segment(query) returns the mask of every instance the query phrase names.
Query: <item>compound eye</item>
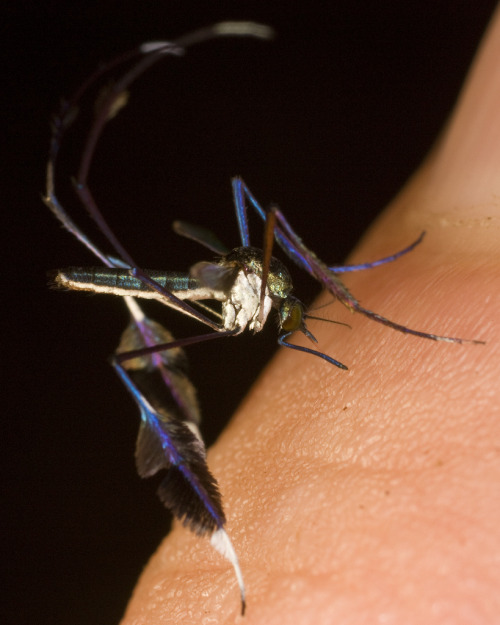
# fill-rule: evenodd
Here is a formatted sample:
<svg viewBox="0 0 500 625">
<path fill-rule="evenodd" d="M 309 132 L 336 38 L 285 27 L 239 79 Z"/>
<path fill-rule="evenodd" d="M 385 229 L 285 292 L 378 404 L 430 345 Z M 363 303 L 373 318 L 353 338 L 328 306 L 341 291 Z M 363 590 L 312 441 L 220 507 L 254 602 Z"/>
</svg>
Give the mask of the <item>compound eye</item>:
<svg viewBox="0 0 500 625">
<path fill-rule="evenodd" d="M 299 301 L 292 298 L 289 298 L 284 301 L 280 309 L 280 321 L 281 329 L 287 332 L 292 332 L 301 328 L 303 324 L 303 319 L 304 313 L 302 304 Z"/>
</svg>

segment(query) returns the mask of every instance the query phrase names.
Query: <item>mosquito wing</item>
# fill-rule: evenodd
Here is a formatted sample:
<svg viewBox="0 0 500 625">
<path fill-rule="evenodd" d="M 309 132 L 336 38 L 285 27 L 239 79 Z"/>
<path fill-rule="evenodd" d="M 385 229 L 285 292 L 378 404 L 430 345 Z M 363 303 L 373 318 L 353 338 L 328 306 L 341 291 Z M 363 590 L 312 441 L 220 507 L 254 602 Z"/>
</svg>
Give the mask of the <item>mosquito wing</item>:
<svg viewBox="0 0 500 625">
<path fill-rule="evenodd" d="M 123 334 L 113 361 L 114 367 L 139 406 L 141 421 L 136 447 L 136 466 L 141 477 L 150 477 L 162 470 L 167 470 L 159 488 L 158 495 L 165 506 L 188 528 L 199 535 L 209 534 L 212 547 L 232 564 L 240 591 L 242 614 L 245 610 L 245 587 L 236 552 L 224 527 L 226 521 L 218 485 L 207 465 L 205 447 L 198 429 L 200 414 L 195 390 L 185 372 L 185 357 L 181 348 L 175 347 L 172 335 L 161 325 L 145 316 L 133 298 L 125 297 L 126 302 L 132 315 L 132 321 Z M 159 346 L 165 347 L 160 351 L 150 351 Z"/>
<path fill-rule="evenodd" d="M 141 423 L 136 446 L 136 466 L 141 477 L 149 477 L 162 470 L 167 471 L 158 491 L 160 499 L 182 523 L 198 534 L 210 533 L 223 527 L 225 519 L 217 483 L 207 467 L 205 447 L 198 431 L 200 414 L 195 390 L 185 372 L 185 359 L 183 351 L 177 348 L 158 353 L 141 355 L 119 362 L 115 360 L 115 367 L 136 401 L 141 412 Z M 145 318 L 139 323 L 133 320 L 122 335 L 117 354 L 123 354 L 156 344 L 167 344 L 173 341 L 172 335 L 157 322 Z"/>
<path fill-rule="evenodd" d="M 185 372 L 185 359 L 183 351 L 177 348 L 158 353 L 139 356 L 126 360 L 121 364 L 115 361 L 115 367 L 136 401 L 141 412 L 141 421 L 135 454 L 138 473 L 143 477 L 150 477 L 164 468 L 167 472 L 158 491 L 159 497 L 168 509 L 185 525 L 198 534 L 210 533 L 224 525 L 225 518 L 217 482 L 210 472 L 206 463 L 205 448 L 198 430 L 200 414 L 195 390 Z M 123 334 L 116 354 L 138 350 L 151 344 L 172 343 L 173 336 L 157 322 L 144 318 L 142 322 L 132 321 Z"/>
</svg>

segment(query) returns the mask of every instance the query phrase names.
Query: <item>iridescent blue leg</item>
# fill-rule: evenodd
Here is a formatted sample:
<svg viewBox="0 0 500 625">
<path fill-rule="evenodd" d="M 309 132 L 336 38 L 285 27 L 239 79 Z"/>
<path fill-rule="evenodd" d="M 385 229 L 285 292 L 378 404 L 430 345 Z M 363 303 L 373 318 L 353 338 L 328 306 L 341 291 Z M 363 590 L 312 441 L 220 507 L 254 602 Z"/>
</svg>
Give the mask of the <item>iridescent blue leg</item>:
<svg viewBox="0 0 500 625">
<path fill-rule="evenodd" d="M 244 247 L 250 247 L 250 240 L 247 214 L 244 190 L 244 184 L 241 178 L 237 177 L 232 180 L 233 197 L 235 206 L 238 225 L 240 235 L 241 245 Z M 265 220 L 265 214 L 257 203 L 257 209 L 262 219 Z"/>
<path fill-rule="evenodd" d="M 456 343 L 467 343 L 484 344 L 484 341 L 463 339 L 454 337 L 443 336 L 414 330 L 403 325 L 392 321 L 362 306 L 357 300 L 348 290 L 337 275 L 331 270 L 312 252 L 305 246 L 301 240 L 295 233 L 281 211 L 275 209 L 277 219 L 286 236 L 293 247 L 301 257 L 308 259 L 311 269 L 310 273 L 328 290 L 348 307 L 366 316 L 395 330 L 408 334 L 437 341 Z"/>
<path fill-rule="evenodd" d="M 260 205 L 249 189 L 241 178 L 237 177 L 232 180 L 233 193 L 240 230 L 240 234 L 245 232 L 248 239 L 248 222 L 246 212 L 246 206 L 245 199 L 246 197 L 258 214 L 264 221 L 266 218 L 266 212 Z M 343 273 L 373 268 L 393 261 L 410 252 L 422 241 L 425 235 L 425 231 L 420 234 L 417 240 L 402 250 L 394 254 L 372 262 L 354 265 L 332 266 L 328 268 L 335 273 Z M 287 254 L 298 264 L 308 271 L 310 270 L 310 264 L 305 256 L 301 255 L 287 236 L 282 229 L 278 227 L 275 234 L 277 241 Z"/>
<path fill-rule="evenodd" d="M 246 199 L 248 199 L 259 215 L 265 224 L 263 250 L 262 281 L 261 297 L 259 318 L 262 323 L 261 314 L 263 310 L 264 299 L 274 239 L 291 255 L 294 252 L 284 235 L 276 224 L 275 209 L 272 205 L 268 211 L 264 211 L 243 181 L 240 177 L 234 177 L 232 183 L 233 195 L 241 241 L 243 247 L 248 247 L 250 244 Z"/>
<path fill-rule="evenodd" d="M 321 357 L 323 359 L 329 363 L 340 368 L 344 370 L 348 370 L 348 367 L 342 363 L 323 353 L 319 351 L 287 342 L 286 340 L 293 332 L 289 332 L 279 336 L 278 340 L 278 344 L 282 346 L 287 347 L 299 351 Z"/>
<path fill-rule="evenodd" d="M 275 229 L 275 237 L 282 248 L 291 259 L 314 277 L 333 295 L 349 308 L 395 330 L 420 337 L 443 342 L 460 343 L 470 342 L 483 345 L 484 341 L 462 339 L 454 337 L 448 337 L 414 330 L 390 320 L 362 306 L 358 301 L 349 291 L 336 274 L 341 273 L 342 269 L 330 268 L 305 246 L 302 241 L 293 230 L 283 214 L 277 207 L 272 207 L 273 211 L 276 215 L 278 225 Z M 246 216 L 245 197 L 250 202 L 261 218 L 265 219 L 265 213 L 241 178 L 234 178 L 232 187 L 237 189 L 237 211 Z M 355 265 L 345 271 L 362 270 L 392 261 L 410 251 L 421 242 L 424 232 L 416 241 L 403 250 L 389 257 L 362 265 Z"/>
<path fill-rule="evenodd" d="M 142 421 L 136 452 L 137 469 L 142 477 L 149 477 L 161 469 L 167 469 L 167 477 L 162 483 L 159 494 L 163 502 L 183 523 L 199 534 L 211 533 L 224 526 L 225 518 L 217 485 L 206 464 L 204 446 L 201 440 L 192 430 L 198 419 L 193 416 L 194 407 L 190 405 L 189 394 L 183 392 L 190 381 L 179 370 L 176 360 L 177 349 L 190 343 L 217 338 L 223 335 L 215 333 L 198 337 L 191 337 L 187 340 L 175 340 L 162 344 L 156 344 L 115 355 L 112 359 L 112 364 L 140 409 Z M 140 322 L 134 321 L 135 326 L 126 329 L 128 342 L 133 332 L 132 346 L 156 341 L 160 332 L 168 333 L 158 324 L 146 318 Z M 159 374 L 173 398 L 171 403 L 152 394 L 152 379 Z M 193 496 L 188 498 L 184 490 L 187 484 Z"/>
<path fill-rule="evenodd" d="M 198 534 L 210 534 L 211 545 L 233 565 L 240 591 L 242 615 L 245 610 L 245 586 L 235 550 L 224 528 L 225 518 L 218 486 L 206 463 L 205 447 L 198 430 L 200 416 L 195 390 L 184 371 L 180 347 L 233 334 L 233 332 L 215 333 L 185 339 L 175 340 L 163 326 L 146 317 L 133 298 L 125 298 L 133 320 L 122 336 L 118 353 L 112 358 L 112 364 L 140 409 L 141 421 L 136 447 L 136 463 L 139 476 L 147 478 L 162 470 L 167 471 L 157 491 L 161 501 L 185 525 Z"/>
<path fill-rule="evenodd" d="M 417 239 L 407 247 L 400 251 L 394 254 L 372 262 L 355 265 L 333 266 L 328 268 L 335 273 L 342 273 L 369 269 L 391 262 L 412 251 L 423 239 L 425 235 L 425 231 L 423 231 Z"/>
<path fill-rule="evenodd" d="M 242 241 L 249 241 L 246 200 L 248 200 L 262 220 L 266 222 L 266 212 L 260 205 L 240 176 L 232 179 L 233 194 L 238 222 Z M 286 254 L 298 265 L 310 273 L 312 273 L 310 266 L 305 257 L 301 256 L 293 245 L 291 241 L 278 225 L 275 229 L 275 239 Z M 273 207 L 269 210 L 276 211 Z"/>
<path fill-rule="evenodd" d="M 168 54 L 178 55 L 182 51 L 177 45 L 162 43 L 149 53 L 109 89 L 101 103 L 85 143 L 76 183 L 76 189 L 83 205 L 121 258 L 121 266 L 128 266 L 132 275 L 140 279 L 175 304 L 178 309 L 187 313 L 218 332 L 222 329 L 220 325 L 146 276 L 121 244 L 109 226 L 97 205 L 87 184 L 87 177 L 97 143 L 106 124 L 120 105 L 120 99 L 131 83 L 151 65 Z M 79 102 L 88 89 L 104 72 L 117 65 L 144 52 L 139 48 L 120 57 L 92 75 L 68 102 L 64 103 L 58 117 L 54 120 L 47 174 L 47 190 L 45 202 L 62 224 L 108 266 L 117 266 L 110 260 L 111 256 L 102 253 L 78 227 L 72 220 L 59 202 L 54 189 L 54 172 L 59 149 L 65 132 L 74 119 Z"/>
</svg>

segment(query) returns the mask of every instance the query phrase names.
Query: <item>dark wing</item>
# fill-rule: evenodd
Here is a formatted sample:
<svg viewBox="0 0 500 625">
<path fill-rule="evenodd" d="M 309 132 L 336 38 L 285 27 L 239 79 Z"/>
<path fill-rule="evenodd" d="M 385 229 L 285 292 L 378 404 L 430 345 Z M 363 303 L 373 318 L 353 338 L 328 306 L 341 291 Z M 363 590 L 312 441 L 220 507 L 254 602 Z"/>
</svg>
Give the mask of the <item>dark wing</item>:
<svg viewBox="0 0 500 625">
<path fill-rule="evenodd" d="M 160 485 L 158 494 L 165 506 L 185 525 L 198 534 L 210 533 L 223 527 L 225 519 L 217 483 L 207 467 L 204 445 L 199 435 L 197 425 L 200 419 L 195 391 L 184 370 L 185 364 L 184 353 L 178 348 L 168 349 L 168 343 L 173 341 L 171 334 L 159 324 L 145 317 L 141 322 L 133 321 L 124 332 L 114 362 L 114 366 L 141 410 L 141 423 L 136 446 L 136 463 L 139 474 L 148 478 L 164 468 L 167 472 Z M 159 353 L 140 355 L 123 360 L 124 353 L 159 344 L 166 344 L 167 348 Z"/>
</svg>

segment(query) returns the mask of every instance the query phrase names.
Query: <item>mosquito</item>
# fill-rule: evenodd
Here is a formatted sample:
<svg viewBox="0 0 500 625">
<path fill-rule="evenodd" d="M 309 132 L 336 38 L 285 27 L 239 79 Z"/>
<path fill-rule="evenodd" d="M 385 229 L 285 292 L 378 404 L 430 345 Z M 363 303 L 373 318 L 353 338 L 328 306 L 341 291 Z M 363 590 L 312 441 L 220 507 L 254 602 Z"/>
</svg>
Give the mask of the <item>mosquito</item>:
<svg viewBox="0 0 500 625">
<path fill-rule="evenodd" d="M 53 287 L 64 289 L 88 291 L 122 296 L 129 310 L 131 319 L 110 362 L 139 407 L 141 420 L 135 456 L 140 477 L 149 477 L 162 470 L 167 470 L 159 489 L 159 497 L 172 514 L 192 531 L 200 535 L 210 535 L 212 546 L 232 564 L 240 590 L 241 614 L 245 612 L 245 587 L 236 552 L 225 529 L 226 521 L 218 486 L 206 463 L 206 450 L 199 431 L 200 413 L 195 390 L 183 369 L 183 348 L 193 344 L 242 333 L 247 328 L 255 333 L 263 328 L 271 312 L 276 311 L 279 328 L 278 344 L 318 357 L 343 370 L 347 366 L 319 350 L 290 343 L 289 337 L 298 330 L 314 342 L 318 342 L 307 327 L 308 314 L 302 302 L 293 295 L 293 283 L 287 267 L 272 255 L 273 243 L 277 243 L 293 263 L 305 270 L 349 309 L 398 331 L 424 338 L 452 343 L 484 343 L 480 341 L 448 337 L 410 329 L 363 307 L 344 285 L 339 276 L 346 272 L 365 270 L 394 261 L 413 250 L 423 240 L 424 232 L 411 244 L 393 255 L 365 264 L 338 266 L 327 266 L 299 238 L 277 205 L 264 210 L 240 176 L 233 179 L 232 188 L 241 245 L 231 250 L 224 246 L 211 231 L 182 222 L 173 223 L 176 233 L 194 240 L 219 256 L 217 260 L 195 263 L 188 273 L 141 269 L 115 236 L 97 205 L 87 181 L 94 153 L 105 125 L 126 104 L 128 87 L 147 69 L 166 56 L 181 56 L 189 46 L 220 36 L 249 36 L 262 39 L 272 38 L 272 29 L 250 22 L 223 22 L 187 35 L 173 42 L 148 42 L 120 56 L 98 69 L 61 108 L 53 123 L 44 201 L 63 226 L 101 261 L 102 267 L 72 267 L 55 271 L 51 276 Z M 141 59 L 98 98 L 95 116 L 86 141 L 75 182 L 76 194 L 114 250 L 112 254 L 103 253 L 75 223 L 60 203 L 55 191 L 55 168 L 62 139 L 76 117 L 80 100 L 95 83 L 111 70 L 137 58 Z M 176 340 L 162 325 L 146 316 L 135 298 L 153 299 L 207 326 L 211 332 Z M 262 248 L 253 247 L 250 243 L 248 209 L 254 210 L 264 223 L 264 240 Z"/>
</svg>

